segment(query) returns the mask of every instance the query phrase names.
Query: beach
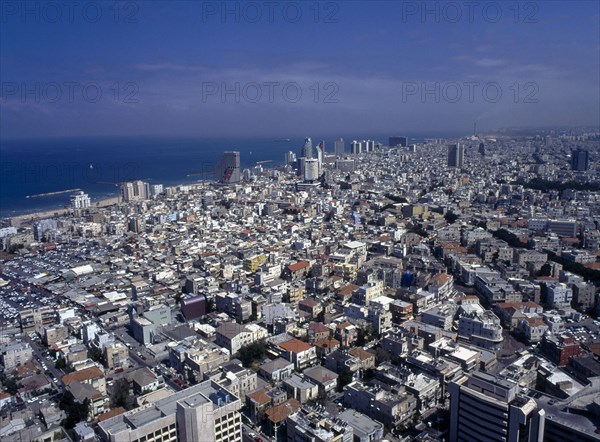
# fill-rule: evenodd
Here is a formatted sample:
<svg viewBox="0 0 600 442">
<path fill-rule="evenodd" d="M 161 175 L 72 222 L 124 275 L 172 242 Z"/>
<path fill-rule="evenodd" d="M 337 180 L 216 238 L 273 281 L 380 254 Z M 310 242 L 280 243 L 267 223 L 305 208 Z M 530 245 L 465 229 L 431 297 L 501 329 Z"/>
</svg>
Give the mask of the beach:
<svg viewBox="0 0 600 442">
<path fill-rule="evenodd" d="M 42 219 L 63 216 L 68 214 L 72 210 L 69 208 L 60 208 L 58 209 L 53 209 L 15 216 L 10 217 L 11 225 L 16 227 Z M 92 203 L 90 208 L 98 208 L 107 207 L 118 203 L 120 199 L 119 195 L 113 197 L 105 198 Z"/>
</svg>

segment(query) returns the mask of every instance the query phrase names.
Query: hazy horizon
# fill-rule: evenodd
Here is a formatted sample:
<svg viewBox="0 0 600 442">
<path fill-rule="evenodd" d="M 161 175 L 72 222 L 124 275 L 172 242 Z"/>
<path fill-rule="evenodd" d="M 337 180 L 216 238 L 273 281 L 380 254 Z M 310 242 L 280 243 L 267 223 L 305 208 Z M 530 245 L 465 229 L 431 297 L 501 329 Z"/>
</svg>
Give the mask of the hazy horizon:
<svg viewBox="0 0 600 442">
<path fill-rule="evenodd" d="M 598 2 L 309 2 L 276 2 L 272 8 L 261 2 L 115 2 L 89 2 L 70 9 L 63 4 L 32 1 L 25 10 L 19 2 L 3 2 L 0 32 L 1 138 L 84 136 L 295 137 L 305 134 L 384 133 L 394 134 L 427 133 L 470 133 L 475 120 L 481 133 L 509 126 L 597 126 L 600 119 L 600 7 Z"/>
</svg>

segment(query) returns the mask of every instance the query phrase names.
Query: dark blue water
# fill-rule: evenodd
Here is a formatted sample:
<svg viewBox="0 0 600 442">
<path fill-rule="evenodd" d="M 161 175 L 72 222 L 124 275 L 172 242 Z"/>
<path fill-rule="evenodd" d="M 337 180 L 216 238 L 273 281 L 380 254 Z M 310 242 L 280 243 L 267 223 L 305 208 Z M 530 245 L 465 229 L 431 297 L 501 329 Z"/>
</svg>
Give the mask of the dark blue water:
<svg viewBox="0 0 600 442">
<path fill-rule="evenodd" d="M 169 185 L 195 182 L 214 178 L 211 172 L 225 150 L 240 150 L 242 168 L 251 167 L 259 161 L 273 160 L 266 167 L 282 164 L 286 152 L 291 150 L 299 154 L 304 139 L 296 138 L 288 142 L 274 139 L 198 139 L 176 138 L 111 138 L 98 137 L 94 138 L 67 138 L 3 141 L 0 145 L 0 217 L 7 217 L 41 210 L 61 208 L 69 204 L 70 193 L 28 199 L 26 196 L 78 188 L 89 194 L 93 201 L 118 194 L 116 183 L 138 179 Z M 325 138 L 327 152 L 333 152 L 333 139 Z M 386 144 L 388 136 L 370 137 Z M 347 151 L 353 138 L 344 136 Z M 313 145 L 317 145 L 320 138 L 313 138 Z M 356 139 L 368 139 L 365 135 Z"/>
</svg>

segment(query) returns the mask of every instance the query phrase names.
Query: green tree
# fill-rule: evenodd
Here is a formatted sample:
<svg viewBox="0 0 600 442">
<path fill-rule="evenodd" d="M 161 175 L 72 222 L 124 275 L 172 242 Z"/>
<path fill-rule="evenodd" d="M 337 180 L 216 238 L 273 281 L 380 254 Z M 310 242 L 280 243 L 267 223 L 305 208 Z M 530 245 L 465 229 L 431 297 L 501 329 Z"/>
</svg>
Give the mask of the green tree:
<svg viewBox="0 0 600 442">
<path fill-rule="evenodd" d="M 61 369 L 65 369 L 67 366 L 65 359 L 61 356 L 60 355 L 57 359 L 55 364 L 56 368 Z"/>
<path fill-rule="evenodd" d="M 62 423 L 64 428 L 71 429 L 78 423 L 82 421 L 86 421 L 89 415 L 90 407 L 90 403 L 89 399 L 85 399 L 83 403 L 77 402 L 71 392 L 67 390 L 63 395 L 59 403 L 59 407 L 64 410 L 67 416 Z"/>
<path fill-rule="evenodd" d="M 88 357 L 94 361 L 102 364 L 105 365 L 105 360 L 103 352 L 99 349 L 95 347 L 91 347 L 88 351 Z"/>
<path fill-rule="evenodd" d="M 130 392 L 130 385 L 126 378 L 121 378 L 114 382 L 111 398 L 111 401 L 114 407 L 122 407 L 128 409 L 130 406 L 132 399 Z"/>
<path fill-rule="evenodd" d="M 247 346 L 241 347 L 238 353 L 239 358 L 244 366 L 245 367 L 250 367 L 253 362 L 263 360 L 266 356 L 266 344 L 263 340 L 246 345 Z"/>
</svg>

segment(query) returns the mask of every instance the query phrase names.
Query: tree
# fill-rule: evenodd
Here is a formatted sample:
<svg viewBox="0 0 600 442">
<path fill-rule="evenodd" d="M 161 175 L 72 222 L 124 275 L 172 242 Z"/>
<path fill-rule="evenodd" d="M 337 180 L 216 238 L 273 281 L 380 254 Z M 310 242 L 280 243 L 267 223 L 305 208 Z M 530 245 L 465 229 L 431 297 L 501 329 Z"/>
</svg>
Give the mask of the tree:
<svg viewBox="0 0 600 442">
<path fill-rule="evenodd" d="M 57 359 L 55 364 L 56 368 L 61 369 L 65 369 L 67 365 L 65 359 L 61 356 L 60 355 Z"/>
<path fill-rule="evenodd" d="M 239 353 L 238 351 L 239 358 L 244 366 L 245 367 L 250 367 L 254 361 L 261 360 L 265 359 L 266 353 L 266 344 L 263 340 L 246 345 L 240 348 Z"/>
<path fill-rule="evenodd" d="M 91 347 L 88 351 L 88 357 L 94 361 L 102 364 L 105 365 L 105 360 L 103 352 L 99 349 L 95 347 Z"/>
<path fill-rule="evenodd" d="M 130 385 L 126 378 L 121 378 L 114 382 L 113 391 L 111 397 L 111 401 L 114 407 L 122 407 L 128 409 L 132 400 L 130 392 Z"/>
<path fill-rule="evenodd" d="M 3 386 L 6 391 L 7 392 L 12 395 L 15 395 L 18 391 L 18 390 L 21 386 L 15 378 L 6 376 L 4 372 L 0 373 L 0 382 Z"/>
<path fill-rule="evenodd" d="M 389 353 L 385 350 L 379 347 L 378 346 L 375 350 L 375 355 L 376 365 L 379 365 L 385 362 L 391 361 L 391 357 Z"/>
<path fill-rule="evenodd" d="M 83 403 L 77 402 L 71 392 L 67 390 L 63 395 L 59 403 L 59 407 L 64 410 L 67 416 L 62 423 L 64 428 L 71 429 L 78 423 L 82 421 L 86 421 L 88 417 L 90 408 L 90 399 L 85 399 Z"/>
</svg>

